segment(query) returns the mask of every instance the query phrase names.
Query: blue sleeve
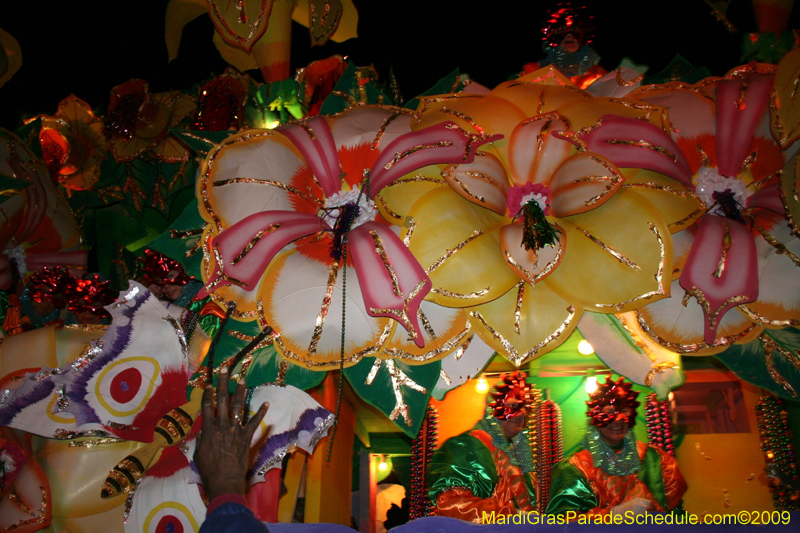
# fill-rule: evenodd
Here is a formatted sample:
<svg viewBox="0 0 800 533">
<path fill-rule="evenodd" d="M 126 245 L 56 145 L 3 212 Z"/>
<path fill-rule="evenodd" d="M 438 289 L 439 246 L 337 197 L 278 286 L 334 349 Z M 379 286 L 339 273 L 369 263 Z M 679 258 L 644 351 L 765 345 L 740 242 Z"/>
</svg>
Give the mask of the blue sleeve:
<svg viewBox="0 0 800 533">
<path fill-rule="evenodd" d="M 198 533 L 268 533 L 268 529 L 262 522 L 258 520 L 248 508 L 240 504 L 231 502 L 221 505 L 215 509 L 207 516 Z"/>
</svg>

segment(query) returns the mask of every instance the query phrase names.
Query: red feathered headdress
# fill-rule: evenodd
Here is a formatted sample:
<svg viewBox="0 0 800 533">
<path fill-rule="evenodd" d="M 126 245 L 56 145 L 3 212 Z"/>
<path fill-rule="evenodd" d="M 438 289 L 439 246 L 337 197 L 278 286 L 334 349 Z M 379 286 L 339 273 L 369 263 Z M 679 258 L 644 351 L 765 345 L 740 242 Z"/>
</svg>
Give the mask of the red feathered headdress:
<svg viewBox="0 0 800 533">
<path fill-rule="evenodd" d="M 528 376 L 524 373 L 516 371 L 511 374 L 503 374 L 500 381 L 497 383 L 490 394 L 493 401 L 488 404 L 492 411 L 494 417 L 501 420 L 512 418 L 520 414 L 524 410 L 530 388 L 524 379 Z M 510 399 L 516 399 L 520 401 L 519 405 L 515 407 L 506 406 L 505 402 Z"/>
<path fill-rule="evenodd" d="M 587 414 L 591 419 L 591 424 L 597 427 L 605 427 L 612 423 L 622 412 L 626 408 L 630 409 L 631 413 L 625 417 L 629 428 L 634 427 L 637 407 L 641 404 L 636 400 L 640 392 L 632 391 L 632 383 L 625 381 L 621 376 L 616 382 L 607 375 L 605 383 L 598 384 L 598 389 L 590 395 L 590 400 L 586 402 L 589 408 Z M 615 409 L 615 413 L 604 413 L 603 408 L 609 404 Z"/>
</svg>

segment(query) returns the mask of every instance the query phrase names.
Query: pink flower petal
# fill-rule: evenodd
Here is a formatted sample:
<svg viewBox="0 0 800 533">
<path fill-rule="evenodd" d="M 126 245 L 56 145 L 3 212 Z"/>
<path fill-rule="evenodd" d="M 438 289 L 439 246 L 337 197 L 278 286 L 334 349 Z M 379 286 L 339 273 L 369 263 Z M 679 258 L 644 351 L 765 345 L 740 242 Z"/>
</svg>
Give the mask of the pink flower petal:
<svg viewBox="0 0 800 533">
<path fill-rule="evenodd" d="M 713 215 L 705 215 L 702 219 L 692 247 L 680 278 L 680 285 L 697 299 L 704 311 L 706 343 L 713 345 L 721 319 L 732 307 L 757 300 L 759 294 L 758 269 L 755 241 L 751 231 L 747 226 L 730 219 Z"/>
<path fill-rule="evenodd" d="M 341 171 L 335 142 L 328 123 L 324 117 L 316 116 L 306 121 L 304 125 L 292 124 L 275 129 L 291 140 L 301 153 L 317 179 L 326 197 L 330 197 L 342 189 L 341 176 Z"/>
<path fill-rule="evenodd" d="M 236 283 L 245 291 L 250 291 L 255 288 L 267 267 L 277 253 L 286 245 L 300 238 L 313 234 L 326 228 L 321 219 L 313 214 L 284 211 L 265 211 L 248 216 L 223 232 L 213 240 L 212 245 L 219 253 L 222 264 L 217 263 L 215 272 L 198 294 L 202 298 L 213 292 L 216 287 Z"/>
<path fill-rule="evenodd" d="M 754 74 L 746 79 L 726 79 L 717 82 L 716 101 L 716 138 L 719 174 L 733 178 L 738 175 L 754 133 L 768 104 L 774 79 L 774 75 Z"/>
<path fill-rule="evenodd" d="M 369 222 L 352 230 L 349 235 L 349 247 L 360 284 L 365 307 L 370 315 L 388 317 L 398 321 L 411 335 L 418 347 L 424 346 L 424 339 L 418 321 L 418 310 L 421 302 L 433 286 L 430 279 L 409 250 L 391 229 L 375 222 Z"/>
<path fill-rule="evenodd" d="M 439 164 L 471 163 L 474 159 L 476 149 L 485 143 L 501 139 L 501 135 L 484 136 L 470 133 L 450 121 L 403 135 L 388 144 L 382 151 L 370 170 L 370 197 L 374 198 L 383 188 L 397 178 L 427 165 Z"/>
<path fill-rule="evenodd" d="M 780 197 L 779 184 L 775 183 L 763 187 L 747 199 L 747 207 L 752 208 L 761 207 L 775 212 L 784 216 L 786 212 L 784 204 Z"/>
<path fill-rule="evenodd" d="M 554 131 L 553 136 L 567 139 L 583 150 L 600 154 L 621 168 L 629 167 L 640 168 L 656 171 L 671 177 L 686 185 L 691 185 L 691 170 L 679 147 L 666 132 L 654 125 L 637 119 L 606 115 L 601 118 L 601 126 L 584 133 L 566 134 Z"/>
</svg>

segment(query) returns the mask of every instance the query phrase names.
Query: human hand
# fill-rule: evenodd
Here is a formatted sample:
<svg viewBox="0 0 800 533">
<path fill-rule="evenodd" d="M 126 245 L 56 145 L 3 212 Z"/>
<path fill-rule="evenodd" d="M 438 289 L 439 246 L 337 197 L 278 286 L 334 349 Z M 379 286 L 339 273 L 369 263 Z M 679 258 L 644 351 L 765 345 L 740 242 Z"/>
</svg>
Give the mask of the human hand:
<svg viewBox="0 0 800 533">
<path fill-rule="evenodd" d="M 623 514 L 628 511 L 632 511 L 636 515 L 643 514 L 646 512 L 651 512 L 654 510 L 654 506 L 653 502 L 644 498 L 638 497 L 626 501 L 616 506 L 611 508 L 612 514 Z"/>
<path fill-rule="evenodd" d="M 244 413 L 246 387 L 243 380 L 239 380 L 232 400 L 229 394 L 229 377 L 227 368 L 223 368 L 220 372 L 215 405 L 213 386 L 209 384 L 204 391 L 202 401 L 202 430 L 199 436 L 194 458 L 210 502 L 219 495 L 232 493 L 244 495 L 246 491 L 246 476 L 249 464 L 249 449 L 253 435 L 266 414 L 269 407 L 267 403 L 263 404 L 258 411 L 245 425 L 241 423 Z"/>
</svg>

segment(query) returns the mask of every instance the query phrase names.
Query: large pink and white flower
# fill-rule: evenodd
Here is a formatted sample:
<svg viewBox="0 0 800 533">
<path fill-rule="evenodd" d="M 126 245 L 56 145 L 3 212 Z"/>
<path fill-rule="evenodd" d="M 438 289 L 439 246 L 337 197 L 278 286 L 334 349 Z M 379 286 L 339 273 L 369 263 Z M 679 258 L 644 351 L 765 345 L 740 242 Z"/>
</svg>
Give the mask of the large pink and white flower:
<svg viewBox="0 0 800 533">
<path fill-rule="evenodd" d="M 797 282 L 800 250 L 800 242 L 785 220 L 785 209 L 779 194 L 779 180 L 786 157 L 770 133 L 768 108 L 773 84 L 772 69 L 759 67 L 738 68 L 724 78 L 707 79 L 694 86 L 675 84 L 645 88 L 633 95 L 639 99 L 668 109 L 673 137 L 681 150 L 665 168 L 654 169 L 669 175 L 692 189 L 703 204 L 703 216 L 688 229 L 674 235 L 675 257 L 672 297 L 656 302 L 636 311 L 638 325 L 660 345 L 681 353 L 716 353 L 735 343 L 746 342 L 759 335 L 764 327 L 782 327 L 800 324 L 800 286 Z M 615 162 L 615 147 L 603 142 L 614 130 L 635 127 L 633 122 L 621 119 L 607 122 L 599 129 L 579 136 L 580 141 Z"/>
<path fill-rule="evenodd" d="M 311 367 L 338 366 L 341 349 L 341 327 L 345 325 L 345 365 L 355 364 L 363 355 L 376 355 L 390 340 L 395 321 L 420 348 L 431 339 L 418 308 L 430 289 L 430 280 L 401 238 L 401 227 L 393 226 L 380 214 L 374 201 L 382 189 L 396 178 L 434 163 L 471 162 L 474 149 L 493 138 L 468 132 L 451 122 L 411 133 L 409 114 L 394 108 L 362 106 L 331 118 L 318 117 L 274 130 L 244 132 L 230 138 L 210 153 L 197 184 L 202 216 L 209 222 L 205 236 L 205 287 L 200 295 L 209 294 L 220 303 L 235 299 L 239 318 L 255 319 L 274 328 L 273 339 L 280 352 L 291 361 Z M 341 319 L 343 296 L 347 299 L 345 318 Z"/>
</svg>

